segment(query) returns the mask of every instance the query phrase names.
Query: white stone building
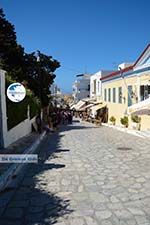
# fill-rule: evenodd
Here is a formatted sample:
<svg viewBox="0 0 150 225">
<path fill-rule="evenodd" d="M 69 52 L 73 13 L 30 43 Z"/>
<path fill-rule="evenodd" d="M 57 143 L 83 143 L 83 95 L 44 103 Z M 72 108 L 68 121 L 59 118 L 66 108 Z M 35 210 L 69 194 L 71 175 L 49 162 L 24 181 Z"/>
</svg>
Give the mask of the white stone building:
<svg viewBox="0 0 150 225">
<path fill-rule="evenodd" d="M 53 96 L 57 96 L 61 95 L 61 93 L 60 89 L 57 84 L 53 83 L 50 87 L 51 95 Z"/>
<path fill-rule="evenodd" d="M 99 71 L 91 76 L 90 79 L 90 98 L 92 99 L 96 99 L 94 100 L 99 101 L 101 100 L 102 92 L 102 85 L 100 79 L 102 77 L 106 75 L 112 71 L 100 70 L 102 71 Z"/>
<path fill-rule="evenodd" d="M 73 88 L 73 94 L 74 102 L 77 102 L 81 100 L 82 99 L 91 97 L 90 96 L 90 79 L 91 75 L 87 74 L 81 74 L 81 76 L 80 74 L 75 82 L 74 81 Z"/>
</svg>

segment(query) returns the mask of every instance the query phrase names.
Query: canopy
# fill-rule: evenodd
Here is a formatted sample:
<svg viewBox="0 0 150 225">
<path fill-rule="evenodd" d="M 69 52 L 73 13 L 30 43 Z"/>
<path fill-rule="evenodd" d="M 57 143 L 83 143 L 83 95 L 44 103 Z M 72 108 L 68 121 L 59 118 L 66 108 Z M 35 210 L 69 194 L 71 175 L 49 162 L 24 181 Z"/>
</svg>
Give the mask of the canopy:
<svg viewBox="0 0 150 225">
<path fill-rule="evenodd" d="M 91 108 L 92 111 L 96 111 L 106 106 L 106 104 L 102 103 L 95 105 L 92 107 Z"/>
<path fill-rule="evenodd" d="M 91 109 L 91 113 L 94 117 L 96 115 L 98 110 L 106 106 L 106 104 L 102 103 L 95 105 L 90 108 Z"/>
<path fill-rule="evenodd" d="M 86 105 L 80 108 L 80 111 L 83 111 L 92 107 L 94 104 L 89 104 L 87 105 Z"/>
<path fill-rule="evenodd" d="M 76 109 L 74 110 L 79 111 L 79 109 L 85 105 L 85 102 L 81 100 L 79 102 L 71 107 L 71 109 Z"/>
<path fill-rule="evenodd" d="M 70 107 L 71 110 L 75 108 L 76 104 L 72 104 Z"/>
<path fill-rule="evenodd" d="M 144 100 L 129 107 L 128 108 L 128 114 L 132 114 L 143 115 L 148 115 L 146 114 L 150 115 L 150 98 L 149 98 L 145 100 Z"/>
</svg>

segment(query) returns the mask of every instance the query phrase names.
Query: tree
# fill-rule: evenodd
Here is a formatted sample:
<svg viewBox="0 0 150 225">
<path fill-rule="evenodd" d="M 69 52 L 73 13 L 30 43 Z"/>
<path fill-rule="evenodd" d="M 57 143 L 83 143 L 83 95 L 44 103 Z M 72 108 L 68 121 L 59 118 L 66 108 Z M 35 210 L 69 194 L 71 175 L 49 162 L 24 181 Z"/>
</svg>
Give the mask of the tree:
<svg viewBox="0 0 150 225">
<path fill-rule="evenodd" d="M 2 9 L 0 7 L 0 51 L 1 49 L 0 53 L 0 57 L 3 61 L 8 58 L 8 54 L 12 51 L 11 50 L 16 48 L 17 46 L 16 38 L 16 34 L 14 28 L 14 26 L 9 22 L 5 19 L 5 16 Z"/>
<path fill-rule="evenodd" d="M 37 61 L 37 58 L 34 52 L 30 54 L 26 54 L 25 57 L 26 78 L 26 79 L 28 83 L 28 86 L 35 94 L 40 99 L 42 106 L 44 106 L 48 105 L 49 101 L 50 90 L 50 85 L 53 83 L 56 76 L 54 73 L 55 70 L 59 67 L 60 67 L 60 63 L 56 60 L 55 60 L 50 56 L 48 56 L 38 51 L 38 55 L 39 61 Z"/>
<path fill-rule="evenodd" d="M 11 77 L 20 82 L 27 81 L 26 84 L 34 93 L 40 100 L 42 105 L 43 106 L 47 105 L 49 101 L 49 93 L 50 95 L 49 87 L 53 82 L 56 76 L 54 72 L 59 66 L 60 68 L 60 63 L 56 60 L 51 57 L 53 56 L 48 56 L 38 51 L 38 56 L 40 60 L 38 63 L 34 52 L 30 54 L 25 53 L 23 47 L 17 43 L 17 39 L 14 26 L 6 19 L 2 9 L 0 9 L 0 65 Z"/>
<path fill-rule="evenodd" d="M 5 70 L 15 79 L 23 80 L 24 78 L 23 63 L 24 65 L 24 48 L 20 45 L 17 44 L 17 39 L 14 26 L 7 20 L 6 19 L 2 9 L 0 9 L 0 64 L 1 68 Z"/>
</svg>

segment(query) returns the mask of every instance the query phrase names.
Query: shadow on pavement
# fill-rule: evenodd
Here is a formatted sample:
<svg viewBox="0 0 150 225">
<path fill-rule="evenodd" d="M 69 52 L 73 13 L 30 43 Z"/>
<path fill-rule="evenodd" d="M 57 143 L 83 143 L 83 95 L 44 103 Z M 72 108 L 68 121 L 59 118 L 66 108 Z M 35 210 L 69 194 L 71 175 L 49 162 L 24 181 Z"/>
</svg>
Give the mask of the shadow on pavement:
<svg viewBox="0 0 150 225">
<path fill-rule="evenodd" d="M 0 218 L 0 224 L 3 225 L 7 224 L 10 225 L 43 225 L 54 224 L 64 217 L 73 212 L 69 206 L 70 200 L 63 197 L 58 196 L 56 192 L 54 186 L 54 191 L 52 192 L 48 190 L 48 182 L 50 179 L 51 174 L 50 171 L 53 170 L 60 170 L 66 167 L 64 164 L 59 164 L 51 163 L 51 158 L 52 156 L 56 157 L 61 153 L 67 154 L 70 150 L 68 149 L 62 149 L 60 143 L 60 139 L 64 136 L 57 132 L 53 134 L 48 134 L 47 136 L 37 149 L 37 152 L 39 160 L 38 164 L 32 164 L 28 165 L 24 172 L 25 172 L 24 178 L 23 178 L 9 203 Z M 45 173 L 49 172 L 48 177 Z"/>
<path fill-rule="evenodd" d="M 60 197 L 58 193 L 56 193 L 55 187 L 49 191 L 48 187 L 51 176 L 51 170 L 60 170 L 65 169 L 65 164 L 56 164 L 51 162 L 51 158 L 60 158 L 62 154 L 68 154 L 69 149 L 62 149 L 60 142 L 61 138 L 66 134 L 60 132 L 63 132 L 72 130 L 98 128 L 94 126 L 85 127 L 84 125 L 78 126 L 72 124 L 65 126 L 61 126 L 60 130 L 52 134 L 48 134 L 47 136 L 37 149 L 37 152 L 39 160 L 38 164 L 33 164 L 28 165 L 24 172 L 25 173 L 24 177 L 21 182 L 15 193 L 0 218 L 0 224 L 3 225 L 37 225 L 50 225 L 54 224 L 58 222 L 64 217 L 66 218 L 68 214 L 72 213 L 73 211 L 70 207 L 70 200 L 63 196 Z M 46 176 L 48 172 L 48 177 Z M 8 192 L 9 195 L 9 189 Z"/>
<path fill-rule="evenodd" d="M 77 126 L 69 125 L 67 126 L 63 126 L 61 130 L 61 132 L 63 132 L 73 130 L 80 130 L 91 129 L 95 129 L 100 128 L 98 125 L 97 127 L 93 125 L 92 127 L 92 125 L 87 127 L 88 126 L 84 127 L 86 126 Z"/>
</svg>

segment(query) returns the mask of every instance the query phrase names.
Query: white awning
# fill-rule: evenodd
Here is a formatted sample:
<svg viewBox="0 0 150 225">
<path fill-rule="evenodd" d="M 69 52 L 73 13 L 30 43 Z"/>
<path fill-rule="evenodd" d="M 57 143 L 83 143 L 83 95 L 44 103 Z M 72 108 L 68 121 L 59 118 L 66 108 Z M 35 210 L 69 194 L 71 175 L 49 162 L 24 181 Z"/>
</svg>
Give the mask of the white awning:
<svg viewBox="0 0 150 225">
<path fill-rule="evenodd" d="M 83 111 L 92 107 L 94 104 L 89 104 L 87 105 L 86 105 L 80 108 L 80 111 Z"/>
<path fill-rule="evenodd" d="M 97 103 L 96 99 L 89 98 L 85 98 L 81 100 L 90 104 L 96 104 Z"/>
<path fill-rule="evenodd" d="M 149 98 L 145 100 L 144 100 L 129 107 L 128 108 L 128 114 L 132 114 L 143 115 L 150 115 L 150 98 Z"/>
<path fill-rule="evenodd" d="M 74 107 L 77 105 L 75 104 L 71 105 L 70 108 L 71 110 L 75 108 Z"/>
<path fill-rule="evenodd" d="M 96 111 L 106 106 L 106 104 L 102 103 L 100 104 L 95 105 L 92 107 L 91 108 L 92 111 Z"/>
<path fill-rule="evenodd" d="M 86 104 L 84 101 L 80 100 L 79 102 L 71 107 L 71 109 L 75 109 L 77 111 Z"/>
</svg>

